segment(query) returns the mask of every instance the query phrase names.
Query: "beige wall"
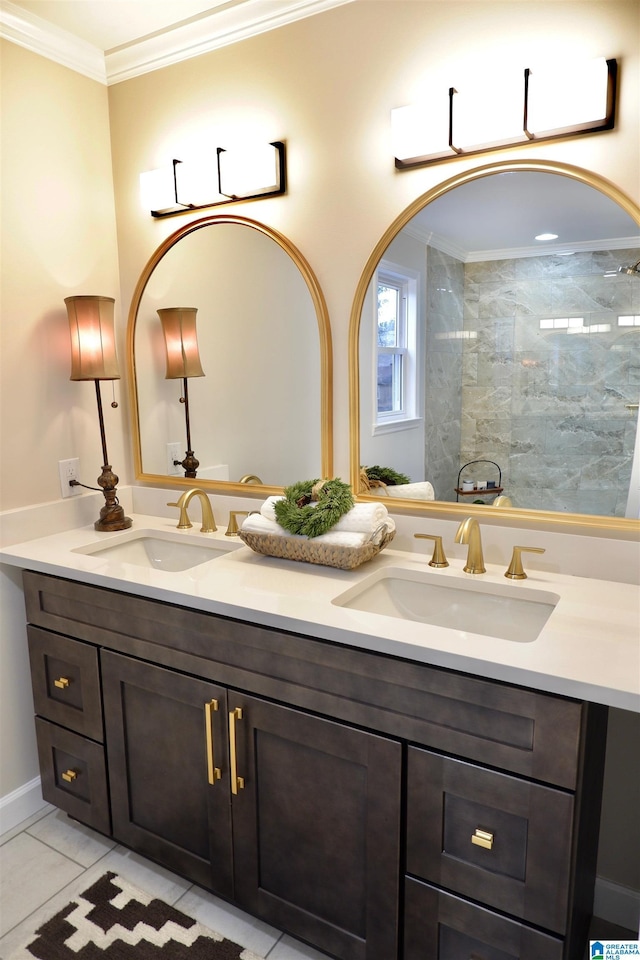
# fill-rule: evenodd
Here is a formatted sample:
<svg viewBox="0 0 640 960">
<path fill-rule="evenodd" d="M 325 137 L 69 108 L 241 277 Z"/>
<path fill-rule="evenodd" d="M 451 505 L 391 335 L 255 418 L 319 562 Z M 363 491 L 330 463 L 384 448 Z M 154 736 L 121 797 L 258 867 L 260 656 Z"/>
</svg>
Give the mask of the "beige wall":
<svg viewBox="0 0 640 960">
<path fill-rule="evenodd" d="M 188 218 L 155 221 L 139 207 L 138 175 L 179 154 L 202 136 L 214 146 L 238 130 L 287 141 L 289 189 L 284 197 L 237 205 L 233 211 L 262 221 L 285 234 L 302 251 L 317 275 L 328 303 L 334 346 L 334 462 L 337 475 L 349 475 L 348 372 L 347 338 L 351 305 L 362 268 L 380 236 L 408 204 L 439 181 L 481 162 L 470 158 L 398 174 L 393 167 L 389 133 L 389 110 L 417 98 L 425 83 L 454 83 L 458 66 L 511 59 L 523 66 L 544 55 L 617 57 L 622 65 L 617 129 L 608 133 L 497 153 L 495 159 L 524 158 L 559 160 L 595 171 L 639 202 L 639 11 L 636 1 L 526 2 L 361 0 L 337 9 L 109 89 L 103 87 L 8 43 L 3 45 L 2 400 L 2 509 L 10 509 L 59 498 L 57 460 L 79 455 L 83 474 L 92 484 L 101 460 L 91 385 L 69 383 L 64 297 L 79 292 L 116 296 L 121 350 L 128 306 L 138 275 L 158 244 Z M 634 786 L 630 784 L 629 747 L 638 743 L 638 718 L 616 712 L 601 845 L 601 872 L 615 882 L 638 889 L 637 860 L 627 853 L 638 844 Z M 30 764 L 16 760 L 23 744 L 4 742 L 2 795 L 36 775 L 28 692 L 25 686 L 10 727 L 24 742 Z M 131 481 L 125 403 L 115 412 L 105 405 L 111 459 L 123 482 Z M 24 636 L 13 628 L 3 633 L 3 656 L 11 674 L 25 678 Z M 118 267 L 109 149 L 113 155 Z M 6 593 L 11 600 L 18 592 L 10 576 Z"/>
<path fill-rule="evenodd" d="M 109 88 L 123 302 L 128 302 L 139 270 L 160 240 L 186 219 L 155 222 L 139 207 L 138 175 L 187 150 L 200 137 L 213 143 L 243 129 L 287 141 L 289 189 L 286 197 L 239 205 L 233 209 L 283 231 L 300 249 L 317 273 L 328 303 L 335 353 L 335 470 L 348 477 L 348 393 L 347 334 L 350 310 L 359 276 L 377 240 L 410 202 L 441 180 L 487 160 L 472 158 L 401 173 L 395 172 L 390 143 L 390 109 L 412 101 L 426 84 L 453 82 L 460 67 L 508 58 L 524 66 L 548 55 L 585 57 L 603 55 L 621 60 L 621 95 L 617 129 L 610 133 L 494 153 L 496 159 L 531 157 L 558 160 L 596 171 L 639 201 L 638 164 L 639 67 L 637 3 L 612 0 L 577 2 L 421 2 L 417 0 L 361 0 L 218 51 Z"/>
<path fill-rule="evenodd" d="M 8 42 L 2 40 L 2 163 L 1 278 L 2 282 L 1 375 L 2 455 L 0 459 L 0 508 L 9 509 L 60 498 L 58 459 L 81 458 L 81 481 L 94 486 L 103 464 L 93 383 L 70 383 L 70 349 L 64 297 L 76 294 L 97 294 L 115 297 L 120 307 L 107 94 L 104 86 Z M 126 472 L 124 453 L 124 407 L 112 411 L 110 384 L 104 388 L 108 451 L 114 465 Z"/>
</svg>

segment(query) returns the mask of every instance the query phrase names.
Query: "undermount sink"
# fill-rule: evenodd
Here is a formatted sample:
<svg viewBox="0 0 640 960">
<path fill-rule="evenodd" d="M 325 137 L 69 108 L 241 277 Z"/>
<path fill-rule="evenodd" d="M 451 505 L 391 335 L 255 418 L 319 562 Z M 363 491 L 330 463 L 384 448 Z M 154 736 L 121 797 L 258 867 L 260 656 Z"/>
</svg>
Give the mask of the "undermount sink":
<svg viewBox="0 0 640 960">
<path fill-rule="evenodd" d="M 187 570 L 221 556 L 241 547 L 243 543 L 224 542 L 217 539 L 207 541 L 195 534 L 191 535 L 150 530 L 132 530 L 124 533 L 104 544 L 99 543 L 77 548 L 73 552 L 99 557 L 109 561 L 124 562 L 152 569 L 174 572 Z"/>
<path fill-rule="evenodd" d="M 558 602 L 559 596 L 550 592 L 527 588 L 525 597 L 517 586 L 452 579 L 446 580 L 447 573 L 437 574 L 390 567 L 376 573 L 332 600 L 335 605 L 375 614 L 398 618 L 469 633 L 479 634 L 519 642 L 531 642 L 536 639 Z"/>
</svg>

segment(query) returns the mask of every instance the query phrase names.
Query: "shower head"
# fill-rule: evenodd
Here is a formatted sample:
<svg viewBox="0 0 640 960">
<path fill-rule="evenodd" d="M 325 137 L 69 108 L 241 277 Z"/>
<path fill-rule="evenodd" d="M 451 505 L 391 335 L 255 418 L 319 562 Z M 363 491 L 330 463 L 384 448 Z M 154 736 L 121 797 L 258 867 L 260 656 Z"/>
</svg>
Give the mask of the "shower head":
<svg viewBox="0 0 640 960">
<path fill-rule="evenodd" d="M 636 276 L 640 275 L 640 260 L 632 265 L 619 266 L 617 272 L 619 274 Z"/>
</svg>

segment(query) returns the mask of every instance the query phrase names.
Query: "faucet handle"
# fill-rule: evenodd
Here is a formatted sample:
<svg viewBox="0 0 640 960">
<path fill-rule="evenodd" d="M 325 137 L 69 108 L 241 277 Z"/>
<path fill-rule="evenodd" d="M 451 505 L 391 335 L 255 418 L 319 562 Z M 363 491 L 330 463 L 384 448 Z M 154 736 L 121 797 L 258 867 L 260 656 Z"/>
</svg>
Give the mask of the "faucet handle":
<svg viewBox="0 0 640 960">
<path fill-rule="evenodd" d="M 545 552 L 545 548 L 521 546 L 514 546 L 510 565 L 504 575 L 506 578 L 517 580 L 527 579 L 527 575 L 524 571 L 522 564 L 521 555 L 522 552 L 528 552 L 542 554 Z"/>
<path fill-rule="evenodd" d="M 228 536 L 233 536 L 238 534 L 239 530 L 236 518 L 241 515 L 247 516 L 249 515 L 249 511 L 230 510 L 228 525 L 225 535 Z"/>
<path fill-rule="evenodd" d="M 434 546 L 432 558 L 429 562 L 430 567 L 443 568 L 449 566 L 443 549 L 442 536 L 416 533 L 414 537 L 418 539 L 426 539 L 434 541 Z"/>
</svg>

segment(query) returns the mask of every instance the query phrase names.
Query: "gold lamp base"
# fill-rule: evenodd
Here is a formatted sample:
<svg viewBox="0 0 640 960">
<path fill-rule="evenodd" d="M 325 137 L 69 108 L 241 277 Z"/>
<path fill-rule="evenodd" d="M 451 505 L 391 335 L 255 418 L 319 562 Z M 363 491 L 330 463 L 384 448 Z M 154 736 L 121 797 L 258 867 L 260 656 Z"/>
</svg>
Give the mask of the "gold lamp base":
<svg viewBox="0 0 640 960">
<path fill-rule="evenodd" d="M 110 465 L 105 464 L 102 469 L 102 473 L 97 482 L 102 489 L 105 497 L 105 504 L 101 509 L 99 519 L 95 521 L 94 527 L 97 531 L 112 532 L 128 529 L 132 526 L 132 519 L 125 516 L 123 507 L 119 504 L 116 492 L 116 488 L 119 481 L 118 476 L 114 474 Z"/>
</svg>

